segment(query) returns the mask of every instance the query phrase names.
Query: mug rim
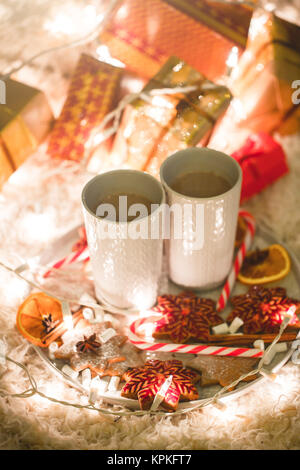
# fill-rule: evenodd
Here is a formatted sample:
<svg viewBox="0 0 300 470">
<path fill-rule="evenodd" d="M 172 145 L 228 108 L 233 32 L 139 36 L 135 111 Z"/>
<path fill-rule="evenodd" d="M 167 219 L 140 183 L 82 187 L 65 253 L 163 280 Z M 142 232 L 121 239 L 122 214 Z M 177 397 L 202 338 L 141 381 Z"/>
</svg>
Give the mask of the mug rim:
<svg viewBox="0 0 300 470">
<path fill-rule="evenodd" d="M 191 147 L 186 149 L 180 150 L 174 153 L 167 157 L 161 165 L 160 170 L 160 180 L 163 185 L 171 192 L 182 198 L 189 200 L 205 202 L 221 199 L 226 195 L 235 189 L 242 181 L 242 171 L 241 167 L 235 159 L 231 156 L 225 153 L 206 147 L 201 148 L 199 147 Z M 218 195 L 209 197 L 198 197 L 185 195 L 176 191 L 168 184 L 163 176 L 163 172 L 166 166 L 170 161 L 175 159 L 178 154 L 185 153 L 192 153 L 196 151 L 194 150 L 204 153 L 210 153 L 212 152 L 224 157 L 229 161 L 236 167 L 238 172 L 238 176 L 236 181 L 231 188 L 224 192 Z"/>
<path fill-rule="evenodd" d="M 100 221 L 107 223 L 116 224 L 136 224 L 146 220 L 153 216 L 161 207 L 165 202 L 165 192 L 162 183 L 157 179 L 150 174 L 140 170 L 128 169 L 116 169 L 105 172 L 96 175 L 87 182 L 84 186 L 81 193 L 81 198 L 82 204 L 85 210 L 94 217 Z M 157 184 L 161 191 L 161 200 L 158 207 L 152 212 L 145 217 L 143 217 L 137 220 L 127 221 L 115 221 L 99 217 L 88 207 L 85 196 L 85 193 L 90 185 L 98 179 L 105 175 L 112 174 L 121 174 L 119 173 L 135 174 L 142 175 L 153 181 Z"/>
</svg>

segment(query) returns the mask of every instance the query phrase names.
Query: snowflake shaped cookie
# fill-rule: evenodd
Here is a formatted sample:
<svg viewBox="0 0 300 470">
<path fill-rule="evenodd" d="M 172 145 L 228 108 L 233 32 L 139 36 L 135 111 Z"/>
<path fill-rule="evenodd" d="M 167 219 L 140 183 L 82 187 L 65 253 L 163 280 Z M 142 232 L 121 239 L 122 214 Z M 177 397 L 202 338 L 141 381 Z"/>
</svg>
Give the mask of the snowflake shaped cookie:
<svg viewBox="0 0 300 470">
<path fill-rule="evenodd" d="M 226 322 L 231 322 L 234 318 L 239 317 L 244 321 L 243 330 L 245 334 L 266 333 L 277 333 L 283 320 L 285 312 L 292 306 L 300 307 L 300 301 L 287 297 L 285 289 L 281 287 L 267 288 L 260 286 L 252 286 L 246 294 L 238 295 L 231 298 L 231 302 L 234 307 Z M 298 317 L 294 314 L 289 324 L 296 327 L 299 323 Z"/>
<path fill-rule="evenodd" d="M 169 338 L 175 343 L 185 343 L 189 340 L 208 341 L 210 334 L 210 327 L 223 323 L 222 318 L 216 313 L 215 302 L 207 298 L 200 298 L 191 292 L 183 292 L 178 295 L 165 295 L 158 297 L 158 305 L 152 310 L 163 314 L 162 318 L 155 322 L 155 329 L 153 333 L 153 338 Z"/>
<path fill-rule="evenodd" d="M 169 411 L 175 411 L 178 405 L 179 400 L 188 401 L 197 399 L 199 396 L 196 388 L 194 384 L 199 380 L 200 376 L 195 372 L 184 367 L 181 361 L 175 360 L 166 361 L 152 360 L 148 360 L 142 367 L 132 368 L 127 371 L 122 378 L 127 382 L 123 387 L 121 393 L 123 397 L 134 399 L 138 399 L 141 409 L 144 410 L 150 409 L 156 395 L 168 377 L 172 376 L 172 381 L 161 404 L 162 407 Z"/>
</svg>

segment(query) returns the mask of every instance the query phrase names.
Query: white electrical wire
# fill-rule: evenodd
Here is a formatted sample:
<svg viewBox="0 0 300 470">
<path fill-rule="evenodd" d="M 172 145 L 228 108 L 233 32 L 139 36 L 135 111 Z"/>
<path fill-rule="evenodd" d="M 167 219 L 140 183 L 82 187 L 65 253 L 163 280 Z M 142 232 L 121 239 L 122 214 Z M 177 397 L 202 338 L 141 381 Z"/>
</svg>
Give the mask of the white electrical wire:
<svg viewBox="0 0 300 470">
<path fill-rule="evenodd" d="M 88 33 L 82 37 L 73 41 L 66 43 L 47 49 L 43 50 L 22 62 L 19 66 L 12 68 L 7 74 L 0 75 L 0 79 L 6 81 L 11 75 L 16 73 L 26 66 L 29 65 L 37 59 L 49 53 L 58 51 L 65 48 L 69 48 L 74 47 L 85 44 L 91 42 L 99 36 L 99 34 L 109 18 L 111 14 L 120 0 L 112 0 L 110 5 L 102 18 L 94 28 Z"/>
</svg>

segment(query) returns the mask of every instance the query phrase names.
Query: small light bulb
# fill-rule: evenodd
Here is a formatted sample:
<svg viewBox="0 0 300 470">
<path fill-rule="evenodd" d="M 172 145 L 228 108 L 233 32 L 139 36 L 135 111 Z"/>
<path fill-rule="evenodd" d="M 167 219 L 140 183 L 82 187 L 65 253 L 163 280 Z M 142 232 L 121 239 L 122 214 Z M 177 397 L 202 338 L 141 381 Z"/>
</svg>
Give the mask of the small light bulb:
<svg viewBox="0 0 300 470">
<path fill-rule="evenodd" d="M 219 400 L 215 400 L 213 403 L 215 407 L 219 409 L 220 411 L 224 411 L 227 410 L 227 406 L 223 401 Z"/>
<path fill-rule="evenodd" d="M 283 314 L 287 317 L 291 319 L 291 317 L 292 319 L 296 311 L 296 307 L 297 306 L 293 305 Z"/>
<path fill-rule="evenodd" d="M 274 382 L 275 382 L 277 378 L 277 374 L 261 369 L 260 372 L 260 374 L 269 380 L 273 381 Z"/>
<path fill-rule="evenodd" d="M 86 320 L 91 321 L 94 319 L 94 312 L 91 308 L 87 307 L 85 307 L 82 311 L 83 316 Z"/>
<path fill-rule="evenodd" d="M 238 56 L 239 50 L 238 52 L 238 47 L 234 46 L 231 50 L 226 61 L 226 64 L 229 69 L 235 68 L 238 62 Z"/>
<path fill-rule="evenodd" d="M 48 348 L 49 356 L 50 359 L 53 360 L 55 359 L 55 354 L 54 354 L 57 350 L 59 347 L 57 343 L 58 342 L 52 342 L 49 346 Z"/>
<path fill-rule="evenodd" d="M 68 331 L 73 329 L 73 320 L 72 315 L 66 315 L 64 318 L 64 323 Z"/>
</svg>

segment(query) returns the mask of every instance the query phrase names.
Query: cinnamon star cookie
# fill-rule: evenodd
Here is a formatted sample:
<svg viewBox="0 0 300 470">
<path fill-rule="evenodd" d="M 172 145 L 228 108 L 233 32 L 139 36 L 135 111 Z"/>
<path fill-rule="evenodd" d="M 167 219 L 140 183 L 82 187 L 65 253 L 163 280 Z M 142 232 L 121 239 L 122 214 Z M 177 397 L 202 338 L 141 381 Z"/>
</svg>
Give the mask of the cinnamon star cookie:
<svg viewBox="0 0 300 470">
<path fill-rule="evenodd" d="M 224 321 L 216 312 L 216 305 L 213 300 L 206 298 L 200 298 L 191 292 L 183 292 L 178 295 L 165 295 L 158 297 L 158 305 L 152 310 L 163 314 L 162 318 L 155 322 L 155 329 L 153 333 L 153 338 L 169 338 L 175 343 L 184 343 L 192 339 L 200 341 L 208 341 L 210 334 L 210 327 L 223 323 Z"/>
<path fill-rule="evenodd" d="M 169 411 L 175 411 L 178 405 L 179 400 L 188 401 L 197 399 L 199 396 L 196 388 L 194 384 L 199 380 L 200 376 L 195 372 L 184 367 L 181 361 L 175 360 L 165 361 L 153 360 L 149 360 L 141 367 L 129 369 L 123 377 L 127 383 L 123 387 L 121 393 L 123 397 L 134 399 L 138 399 L 141 409 L 146 410 L 150 409 L 156 395 L 168 377 L 172 376 L 172 381 L 167 391 L 161 404 L 162 407 Z"/>
<path fill-rule="evenodd" d="M 101 376 L 107 375 L 112 376 L 116 375 L 121 376 L 128 367 L 126 361 L 126 357 L 122 355 L 121 348 L 126 341 L 126 337 L 118 334 L 111 328 L 111 324 L 107 322 L 100 324 L 90 325 L 84 321 L 84 327 L 71 330 L 64 334 L 62 338 L 63 344 L 55 353 L 56 358 L 68 360 L 71 366 L 74 370 L 79 371 L 88 368 L 93 372 Z M 105 335 L 110 328 L 113 335 L 106 341 Z"/>
</svg>

